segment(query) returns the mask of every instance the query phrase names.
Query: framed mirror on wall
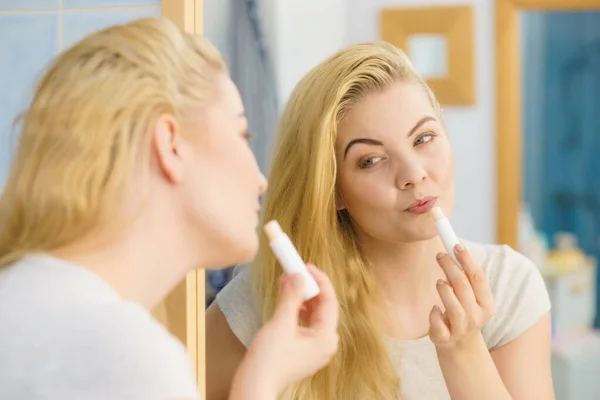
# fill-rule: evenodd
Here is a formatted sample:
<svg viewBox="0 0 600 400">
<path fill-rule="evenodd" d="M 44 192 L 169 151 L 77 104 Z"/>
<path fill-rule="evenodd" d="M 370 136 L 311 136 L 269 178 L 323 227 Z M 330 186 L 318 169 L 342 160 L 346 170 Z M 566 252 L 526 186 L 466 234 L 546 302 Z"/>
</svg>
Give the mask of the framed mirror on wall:
<svg viewBox="0 0 600 400">
<path fill-rule="evenodd" d="M 600 0 L 496 0 L 497 144 L 497 242 L 511 245 L 533 260 L 542 272 L 552 304 L 553 374 L 557 399 L 596 399 L 600 391 L 600 385 L 595 379 L 586 379 L 587 371 L 600 372 L 600 360 L 590 354 L 600 354 L 600 277 L 597 272 L 600 255 L 600 109 Z"/>
<path fill-rule="evenodd" d="M 596 0 L 496 0 L 496 26 L 497 118 L 497 198 L 498 242 L 518 247 L 518 219 L 523 192 L 523 173 L 524 169 L 523 156 L 523 79 L 521 14 L 531 12 L 591 12 L 600 11 L 600 2 Z"/>
</svg>

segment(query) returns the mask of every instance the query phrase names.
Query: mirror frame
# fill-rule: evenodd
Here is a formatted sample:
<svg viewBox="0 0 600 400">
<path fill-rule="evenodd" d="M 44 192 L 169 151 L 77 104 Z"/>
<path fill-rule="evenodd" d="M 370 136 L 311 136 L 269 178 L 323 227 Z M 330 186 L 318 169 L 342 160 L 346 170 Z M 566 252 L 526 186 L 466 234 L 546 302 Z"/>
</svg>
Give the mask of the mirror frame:
<svg viewBox="0 0 600 400">
<path fill-rule="evenodd" d="M 518 249 L 518 216 L 522 197 L 523 171 L 522 148 L 522 120 L 521 81 L 522 77 L 521 62 L 521 43 L 519 12 L 528 10 L 543 11 L 600 11 L 600 0 L 496 0 L 496 119 L 496 142 L 497 146 L 496 165 L 497 186 L 496 191 L 497 229 L 496 242 Z"/>
<path fill-rule="evenodd" d="M 160 322 L 175 336 L 184 344 L 194 368 L 201 398 L 206 398 L 205 373 L 206 369 L 205 348 L 205 272 L 201 269 L 189 273 L 183 281 L 179 283 L 176 287 L 152 312 L 155 317 Z M 161 0 L 161 15 L 176 23 L 181 28 L 188 33 L 203 34 L 203 0 Z"/>
</svg>

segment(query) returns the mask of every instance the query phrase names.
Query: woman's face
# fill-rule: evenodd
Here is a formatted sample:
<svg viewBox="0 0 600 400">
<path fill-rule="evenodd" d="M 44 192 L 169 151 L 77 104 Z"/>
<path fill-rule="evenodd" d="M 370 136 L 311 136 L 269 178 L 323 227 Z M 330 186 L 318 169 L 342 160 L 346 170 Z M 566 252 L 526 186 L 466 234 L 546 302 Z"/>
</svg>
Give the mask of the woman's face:
<svg viewBox="0 0 600 400">
<path fill-rule="evenodd" d="M 433 222 L 428 212 L 435 205 L 440 206 L 448 216 L 453 209 L 454 185 L 454 161 L 449 139 L 424 90 L 416 84 L 397 82 L 383 91 L 369 94 L 352 108 L 339 126 L 336 143 L 338 207 L 347 211 L 359 236 L 390 242 L 409 242 L 430 239 L 436 235 Z"/>
<path fill-rule="evenodd" d="M 211 253 L 215 254 L 214 263 L 203 267 L 224 267 L 249 261 L 254 257 L 258 247 L 257 229 L 260 206 L 259 197 L 266 188 L 266 179 L 260 171 L 249 144 L 248 126 L 241 98 L 237 89 L 231 79 L 223 77 L 219 83 L 219 98 L 201 114 L 200 131 L 194 136 L 193 155 L 189 157 L 190 168 L 188 189 L 185 198 L 189 221 L 196 227 L 201 227 L 199 235 L 205 243 L 209 244 Z"/>
</svg>

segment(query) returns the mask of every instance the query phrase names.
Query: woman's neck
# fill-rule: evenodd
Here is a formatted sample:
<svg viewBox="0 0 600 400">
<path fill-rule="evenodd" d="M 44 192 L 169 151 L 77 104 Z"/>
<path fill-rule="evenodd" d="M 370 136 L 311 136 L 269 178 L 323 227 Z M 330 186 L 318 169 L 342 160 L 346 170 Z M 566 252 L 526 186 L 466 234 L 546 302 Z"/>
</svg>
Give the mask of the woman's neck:
<svg viewBox="0 0 600 400">
<path fill-rule="evenodd" d="M 442 305 L 436 289 L 436 283 L 438 279 L 446 279 L 436 260 L 436 254 L 441 251 L 445 251 L 439 238 L 435 237 L 431 239 L 408 243 L 388 243 L 369 239 L 361 241 L 361 248 L 366 258 L 370 261 L 379 290 L 379 294 L 389 320 L 385 322 L 385 329 L 390 335 L 407 339 L 413 339 L 427 333 L 429 312 L 434 304 Z"/>
<path fill-rule="evenodd" d="M 148 309 L 152 309 L 185 277 L 186 273 L 196 267 L 193 255 L 189 254 L 189 245 L 183 235 L 170 235 L 163 230 L 149 229 L 141 224 L 135 224 L 116 238 L 107 239 L 109 235 L 94 234 L 55 250 L 51 254 L 91 271 L 113 287 L 123 299 L 135 302 Z"/>
</svg>

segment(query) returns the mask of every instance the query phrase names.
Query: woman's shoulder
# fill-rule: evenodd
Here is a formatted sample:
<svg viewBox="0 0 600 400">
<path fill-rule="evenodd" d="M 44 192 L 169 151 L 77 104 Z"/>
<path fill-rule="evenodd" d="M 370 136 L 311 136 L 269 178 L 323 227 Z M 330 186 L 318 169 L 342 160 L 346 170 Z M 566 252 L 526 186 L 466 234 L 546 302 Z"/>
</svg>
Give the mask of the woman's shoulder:
<svg viewBox="0 0 600 400">
<path fill-rule="evenodd" d="M 90 364 L 96 372 L 113 369 L 109 375 L 124 393 L 131 390 L 144 390 L 148 393 L 161 393 L 167 396 L 181 396 L 186 399 L 197 391 L 192 367 L 185 346 L 175 337 L 146 310 L 140 305 L 130 302 L 123 301 L 116 303 L 91 307 L 87 310 L 96 314 L 88 317 L 79 314 L 78 320 L 85 326 L 80 329 L 73 329 L 70 341 L 72 346 L 80 349 L 81 355 L 94 361 Z M 74 312 L 80 314 L 86 311 L 82 309 Z M 148 388 L 142 389 L 143 384 Z"/>
<path fill-rule="evenodd" d="M 82 341 L 89 358 L 95 360 L 93 369 L 97 373 L 107 370 L 112 371 L 105 374 L 118 393 L 144 393 L 149 396 L 158 395 L 171 398 L 197 398 L 198 391 L 194 375 L 194 370 L 184 345 L 175 337 L 145 309 L 137 304 L 129 302 L 122 302 L 99 308 L 96 317 L 90 320 L 87 328 L 81 336 L 73 338 L 74 342 Z M 90 331 L 92 326 L 95 332 Z"/>
<path fill-rule="evenodd" d="M 85 393 L 107 398 L 124 398 L 134 393 L 149 397 L 196 399 L 198 393 L 193 370 L 184 346 L 160 324 L 140 305 L 125 302 L 92 304 L 75 304 L 71 307 L 62 307 L 26 321 L 13 321 L 12 336 L 0 336 L 5 357 L 0 362 L 1 369 L 9 369 L 15 365 L 29 365 L 33 367 L 24 375 L 17 371 L 11 387 L 16 396 L 27 387 L 43 387 L 49 397 L 64 398 L 80 398 L 85 395 L 79 391 L 85 389 Z M 52 371 L 34 367 L 46 363 L 53 364 Z M 55 381 L 57 376 L 61 377 L 61 381 Z"/>
<path fill-rule="evenodd" d="M 494 297 L 496 312 L 483 329 L 483 334 L 488 344 L 488 348 L 493 349 L 509 342 L 517 337 L 528 329 L 544 315 L 549 312 L 551 307 L 544 280 L 537 266 L 525 256 L 506 245 L 495 245 L 464 241 L 476 260 L 484 271 Z"/>
<path fill-rule="evenodd" d="M 242 266 L 236 268 L 233 279 L 218 293 L 215 300 L 219 308 L 223 314 L 229 326 L 241 343 L 248 347 L 252 339 L 261 326 L 261 317 L 253 294 L 250 270 L 250 266 Z"/>
<path fill-rule="evenodd" d="M 520 268 L 536 268 L 534 264 L 525 256 L 507 245 L 495 244 L 489 244 L 465 240 L 462 241 L 471 252 L 480 265 L 484 270 L 488 274 L 492 273 L 492 270 L 515 267 Z"/>
</svg>

